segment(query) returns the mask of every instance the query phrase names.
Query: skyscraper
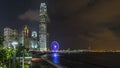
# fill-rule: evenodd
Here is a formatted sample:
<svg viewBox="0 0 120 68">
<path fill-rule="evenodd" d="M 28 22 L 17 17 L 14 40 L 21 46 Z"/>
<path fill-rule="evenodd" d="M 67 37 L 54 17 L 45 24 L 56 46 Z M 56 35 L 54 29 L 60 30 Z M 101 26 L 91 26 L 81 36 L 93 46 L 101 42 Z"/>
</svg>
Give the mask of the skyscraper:
<svg viewBox="0 0 120 68">
<path fill-rule="evenodd" d="M 11 44 L 11 42 L 15 41 L 17 36 L 18 35 L 17 30 L 14 30 L 10 28 L 6 27 L 5 29 L 4 27 L 4 42 L 3 43 L 5 47 L 9 47 Z"/>
<path fill-rule="evenodd" d="M 29 34 L 29 30 L 27 26 L 25 26 L 23 30 L 25 38 L 26 36 L 27 38 Z"/>
<path fill-rule="evenodd" d="M 24 44 L 25 48 L 29 48 L 29 30 L 27 26 L 25 26 L 23 30 L 24 36 Z"/>
<path fill-rule="evenodd" d="M 48 20 L 47 11 L 47 7 L 45 3 L 44 2 L 40 4 L 40 16 L 39 14 L 40 18 L 39 31 L 39 38 L 40 50 L 42 51 L 46 51 L 47 49 L 47 24 Z"/>
<path fill-rule="evenodd" d="M 34 49 L 38 49 L 38 45 L 37 36 L 37 31 L 32 31 L 31 40 L 31 44 L 30 48 Z"/>
</svg>

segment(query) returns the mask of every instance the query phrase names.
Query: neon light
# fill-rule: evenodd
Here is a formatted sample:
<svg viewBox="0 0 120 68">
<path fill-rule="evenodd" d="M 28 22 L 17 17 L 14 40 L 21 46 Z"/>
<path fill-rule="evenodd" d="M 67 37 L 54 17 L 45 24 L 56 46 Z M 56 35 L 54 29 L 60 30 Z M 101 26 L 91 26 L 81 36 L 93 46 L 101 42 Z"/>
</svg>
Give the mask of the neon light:
<svg viewBox="0 0 120 68">
<path fill-rule="evenodd" d="M 54 52 L 59 50 L 59 43 L 57 41 L 53 41 L 51 44 L 51 50 Z"/>
</svg>

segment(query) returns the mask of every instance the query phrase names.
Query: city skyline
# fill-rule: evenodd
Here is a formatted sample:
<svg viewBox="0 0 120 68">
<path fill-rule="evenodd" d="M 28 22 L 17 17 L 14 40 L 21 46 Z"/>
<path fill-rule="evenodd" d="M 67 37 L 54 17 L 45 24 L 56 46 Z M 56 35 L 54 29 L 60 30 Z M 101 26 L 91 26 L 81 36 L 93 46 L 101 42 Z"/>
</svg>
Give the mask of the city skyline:
<svg viewBox="0 0 120 68">
<path fill-rule="evenodd" d="M 50 19 L 50 23 L 48 23 L 48 32 L 50 36 L 50 42 L 54 41 L 55 40 L 59 42 L 60 46 L 60 48 L 67 49 L 67 48 L 76 49 L 88 48 L 90 46 L 94 49 L 120 49 L 120 34 L 119 28 L 120 29 L 120 7 L 120 1 L 118 0 L 94 0 L 74 0 L 76 1 L 70 0 L 47 0 L 48 10 L 48 15 Z M 3 31 L 3 28 L 7 27 L 14 28 L 20 30 L 22 30 L 22 27 L 27 24 L 31 31 L 34 30 L 38 30 L 39 18 L 39 8 L 41 0 L 22 0 L 18 1 L 14 0 L 2 0 L 0 3 L 0 30 Z"/>
</svg>

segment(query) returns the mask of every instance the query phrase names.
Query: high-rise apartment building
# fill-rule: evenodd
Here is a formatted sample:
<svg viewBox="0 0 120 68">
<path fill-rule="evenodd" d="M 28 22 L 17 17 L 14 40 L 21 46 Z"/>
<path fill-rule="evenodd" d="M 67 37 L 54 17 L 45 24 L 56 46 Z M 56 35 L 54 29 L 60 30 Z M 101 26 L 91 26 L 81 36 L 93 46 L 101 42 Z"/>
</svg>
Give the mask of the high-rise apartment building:
<svg viewBox="0 0 120 68">
<path fill-rule="evenodd" d="M 9 47 L 13 41 L 13 39 L 14 41 L 16 37 L 18 33 L 17 34 L 17 30 L 14 30 L 10 28 L 6 27 L 5 29 L 4 27 L 4 42 L 3 43 L 5 47 Z"/>
</svg>

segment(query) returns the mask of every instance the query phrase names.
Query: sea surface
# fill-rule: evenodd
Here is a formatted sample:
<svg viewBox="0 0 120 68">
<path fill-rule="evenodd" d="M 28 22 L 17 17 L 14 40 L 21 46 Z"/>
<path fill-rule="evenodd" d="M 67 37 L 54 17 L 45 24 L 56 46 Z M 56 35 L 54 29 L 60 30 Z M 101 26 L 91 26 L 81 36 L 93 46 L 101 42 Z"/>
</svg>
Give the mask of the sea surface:
<svg viewBox="0 0 120 68">
<path fill-rule="evenodd" d="M 120 68 L 120 53 L 116 52 L 106 52 L 100 53 L 102 52 L 82 52 L 80 53 L 60 53 L 62 54 L 58 53 L 52 53 L 47 55 L 48 60 L 49 60 L 55 64 L 62 66 L 64 68 Z"/>
</svg>

